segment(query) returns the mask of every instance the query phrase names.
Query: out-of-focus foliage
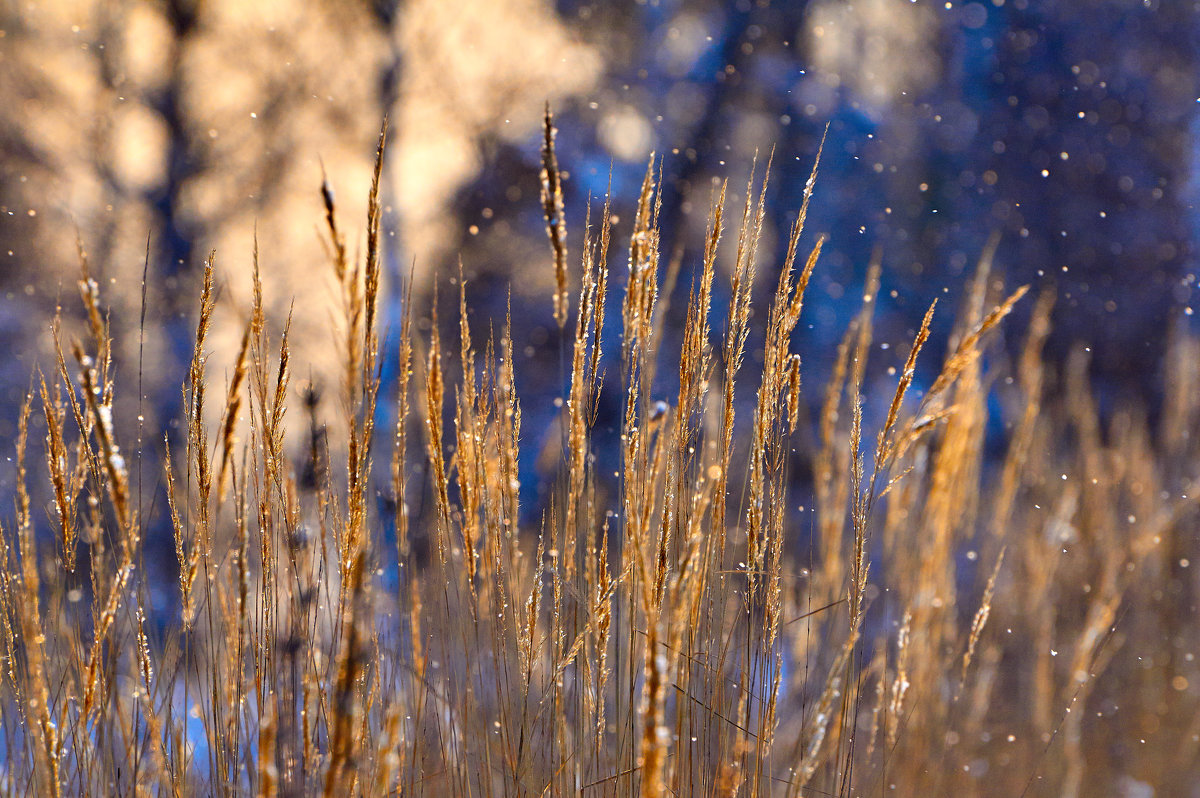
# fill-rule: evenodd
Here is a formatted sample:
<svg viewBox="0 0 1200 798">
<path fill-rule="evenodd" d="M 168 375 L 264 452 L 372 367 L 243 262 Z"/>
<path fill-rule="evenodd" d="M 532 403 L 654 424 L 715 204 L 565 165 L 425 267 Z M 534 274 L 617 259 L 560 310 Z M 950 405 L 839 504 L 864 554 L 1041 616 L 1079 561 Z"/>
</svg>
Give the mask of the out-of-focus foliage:
<svg viewBox="0 0 1200 798">
<path fill-rule="evenodd" d="M 447 209 L 453 193 L 479 169 L 478 139 L 485 134 L 514 142 L 535 129 L 543 102 L 591 87 L 600 67 L 600 59 L 541 2 L 326 2 L 314 0 L 251 4 L 229 0 L 120 1 L 5 5 L 0 24 L 0 97 L 7 106 L 0 129 L 0 183 L 3 314 L 26 347 L 34 347 L 57 299 L 77 271 L 76 229 L 95 273 L 124 287 L 114 295 L 113 330 L 126 334 L 140 325 L 140 279 L 149 246 L 148 325 L 144 357 L 155 375 L 186 351 L 186 324 L 180 317 L 197 285 L 197 269 L 209 251 L 216 248 L 224 294 L 217 313 L 240 315 L 249 304 L 245 280 L 223 279 L 248 272 L 256 238 L 265 283 L 277 300 L 273 316 L 280 323 L 294 300 L 297 340 L 314 345 L 323 333 L 303 319 L 327 319 L 331 286 L 325 278 L 307 279 L 321 251 L 312 223 L 320 212 L 322 169 L 329 171 L 345 213 L 361 216 L 375 133 L 384 114 L 392 118 L 393 154 L 386 179 L 388 230 L 392 259 L 412 260 L 424 269 L 443 258 L 457 220 Z M 173 389 L 155 379 L 149 387 L 164 413 L 179 406 Z M 213 344 L 224 350 L 237 346 L 237 331 L 230 327 Z M 5 389 L 23 384 L 28 359 L 5 379 Z M 122 335 L 128 357 L 136 353 L 138 335 Z M 408 271 L 393 261 L 393 275 Z"/>
<path fill-rule="evenodd" d="M 899 292 L 882 306 L 887 341 L 910 331 L 925 300 L 958 280 L 994 231 L 1001 234 L 997 263 L 1017 279 L 1055 282 L 1063 295 L 1056 315 L 1063 342 L 1089 340 L 1107 392 L 1140 394 L 1161 353 L 1163 318 L 1191 302 L 1197 229 L 1194 127 L 1200 86 L 1200 14 L 1194 1 L 1068 0 L 704 2 L 483 2 L 282 0 L 261 4 L 229 0 L 93 1 L 6 5 L 0 13 L 0 97 L 8 109 L 0 123 L 0 256 L 4 264 L 0 322 L 26 342 L 55 302 L 60 278 L 74 270 L 76 227 L 98 273 L 136 286 L 150 235 L 150 326 L 167 328 L 209 248 L 219 249 L 222 275 L 245 271 L 256 228 L 266 281 L 303 310 L 324 315 L 329 285 L 297 278 L 310 270 L 322 162 L 353 214 L 369 168 L 370 143 L 383 113 L 391 116 L 393 137 L 384 196 L 391 294 L 413 263 L 422 292 L 462 259 L 497 308 L 512 277 L 518 299 L 543 293 L 537 202 L 537 120 L 547 99 L 558 108 L 568 207 L 581 208 L 586 195 L 633 196 L 650 152 L 660 155 L 668 185 L 661 219 L 668 249 L 699 249 L 713 181 L 775 148 L 777 180 L 765 233 L 778 248 L 824 127 L 829 124 L 816 225 L 832 234 L 812 339 L 830 348 L 849 314 L 838 300 L 858 286 L 874 246 Z M 148 362 L 169 362 L 167 348 L 184 351 L 182 328 L 147 340 Z M 116 296 L 118 328 L 138 320 L 139 292 Z M 549 316 L 523 316 L 537 353 Z M 233 280 L 220 313 L 246 303 L 245 289 Z"/>
<path fill-rule="evenodd" d="M 618 196 L 637 183 L 650 150 L 664 156 L 667 182 L 684 196 L 664 198 L 664 234 L 669 244 L 700 250 L 712 179 L 775 147 L 777 181 L 767 232 L 779 247 L 807 175 L 807 161 L 829 122 L 815 225 L 830 233 L 829 275 L 819 280 L 822 300 L 811 337 L 830 348 L 849 315 L 841 298 L 856 291 L 875 246 L 899 293 L 884 300 L 886 339 L 895 343 L 920 318 L 923 302 L 952 285 L 970 268 L 993 232 L 1001 234 L 997 263 L 1014 278 L 1058 286 L 1056 359 L 1079 339 L 1092 343 L 1105 394 L 1141 395 L 1159 360 L 1167 316 L 1179 314 L 1192 301 L 1198 228 L 1195 129 L 1200 92 L 1200 9 L 1193 0 L 1162 2 L 1027 0 L 677 3 L 664 1 L 615 5 L 561 2 L 560 11 L 605 55 L 607 72 L 594 89 L 560 114 L 569 191 L 577 201 L 605 192 L 611 162 Z M 519 152 L 497 150 L 463 202 L 463 226 L 478 225 L 482 242 L 467 268 L 505 269 L 486 255 L 497 251 L 492 213 L 515 215 L 514 196 L 524 203 L 525 224 L 506 224 L 505 241 L 515 227 L 537 242 L 536 197 L 529 191 L 537 156 L 531 142 Z"/>
</svg>

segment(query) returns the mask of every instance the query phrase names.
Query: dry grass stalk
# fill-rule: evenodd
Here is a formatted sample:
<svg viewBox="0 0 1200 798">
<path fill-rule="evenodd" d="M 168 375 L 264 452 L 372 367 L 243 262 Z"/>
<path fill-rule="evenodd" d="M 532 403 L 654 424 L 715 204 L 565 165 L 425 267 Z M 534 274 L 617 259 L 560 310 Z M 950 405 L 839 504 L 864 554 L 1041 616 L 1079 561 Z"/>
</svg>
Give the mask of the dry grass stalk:
<svg viewBox="0 0 1200 798">
<path fill-rule="evenodd" d="M 426 370 L 426 410 L 427 454 L 433 473 L 439 522 L 436 534 L 437 550 L 440 563 L 444 566 L 447 561 L 447 552 L 451 513 L 443 443 L 443 409 L 444 393 L 441 358 L 441 344 L 437 316 L 437 293 L 435 289 L 432 311 L 431 335 Z"/>
<path fill-rule="evenodd" d="M 548 102 L 545 107 L 543 131 L 541 183 L 541 199 L 548 237 L 550 241 L 554 262 L 555 285 L 554 302 L 554 317 L 560 329 L 564 328 L 567 320 L 568 304 L 566 227 L 560 174 L 555 149 L 555 138 L 557 131 L 553 123 L 553 116 Z"/>
<path fill-rule="evenodd" d="M 350 573 L 349 598 L 345 603 L 342 625 L 343 650 L 338 658 L 336 681 L 332 693 L 334 726 L 331 732 L 330 746 L 331 756 L 326 775 L 324 789 L 324 796 L 344 795 L 352 790 L 359 770 L 358 755 L 359 739 L 355 732 L 355 723 L 362 709 L 358 704 L 357 684 L 365 662 L 365 648 L 362 633 L 363 614 L 369 605 L 366 584 L 366 554 L 358 551 Z"/>
<path fill-rule="evenodd" d="M 962 679 L 965 683 L 968 669 L 974 656 L 980 638 L 989 618 L 991 610 L 991 604 L 994 596 L 996 580 L 999 574 L 1004 558 L 1005 550 L 1002 548 L 995 565 L 986 585 L 981 603 L 972 621 L 966 650 L 963 655 L 962 662 Z"/>
<path fill-rule="evenodd" d="M 39 393 L 46 427 L 45 458 L 54 492 L 54 502 L 59 521 L 60 543 L 63 564 L 69 572 L 75 572 L 76 562 L 77 535 L 75 514 L 76 488 L 69 472 L 69 456 L 64 437 L 64 422 L 65 410 L 61 401 L 61 394 L 56 390 L 53 403 L 46 385 L 44 376 L 39 373 Z"/>
<path fill-rule="evenodd" d="M 407 424 L 410 412 L 409 387 L 412 375 L 412 286 L 411 275 L 403 299 L 405 308 L 399 338 L 396 413 L 396 423 L 393 446 L 392 471 L 392 490 L 395 506 L 396 539 L 400 563 L 405 562 L 409 555 L 409 510 L 407 504 L 407 475 L 405 464 L 407 453 Z"/>
<path fill-rule="evenodd" d="M 217 486 L 217 503 L 223 502 L 236 448 L 235 433 L 238 421 L 242 398 L 242 390 L 248 370 L 247 356 L 249 351 L 254 322 L 248 321 L 244 331 L 227 392 L 224 406 L 221 436 L 221 461 L 218 469 Z"/>
<path fill-rule="evenodd" d="M 25 399 L 19 415 L 17 446 L 17 529 L 21 564 L 20 579 L 23 591 L 16 596 L 16 608 L 27 660 L 26 665 L 29 683 L 25 691 L 26 711 L 34 719 L 40 740 L 33 751 L 39 788 L 45 795 L 61 796 L 61 733 L 53 719 L 46 660 L 46 643 L 40 606 L 40 580 L 30 512 L 30 500 L 27 492 L 25 460 L 28 436 L 28 422 L 32 401 L 31 393 Z M 7 556 L 4 562 L 7 576 Z M 6 586 L 5 595 L 10 595 Z"/>
</svg>

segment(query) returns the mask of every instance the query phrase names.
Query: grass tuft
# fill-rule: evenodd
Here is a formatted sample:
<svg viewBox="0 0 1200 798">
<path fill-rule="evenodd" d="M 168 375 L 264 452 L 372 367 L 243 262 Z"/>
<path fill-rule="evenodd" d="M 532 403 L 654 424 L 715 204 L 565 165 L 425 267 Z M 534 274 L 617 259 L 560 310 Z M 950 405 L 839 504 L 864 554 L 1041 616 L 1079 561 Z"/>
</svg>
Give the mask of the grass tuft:
<svg viewBox="0 0 1200 798">
<path fill-rule="evenodd" d="M 1196 592 L 1197 342 L 1178 334 L 1167 370 L 1167 400 L 1155 431 L 1136 407 L 1100 414 L 1082 350 L 1062 372 L 1043 358 L 1054 294 L 1039 294 L 1016 362 L 990 345 L 1029 287 L 1006 288 L 993 271 L 994 240 L 966 289 L 941 368 L 926 363 L 938 304 L 930 304 L 898 370 L 879 367 L 873 316 L 887 278 L 878 253 L 867 270 L 861 305 L 835 351 L 814 424 L 806 416 L 805 352 L 795 350 L 824 239 L 807 242 L 804 225 L 817 180 L 815 164 L 779 265 L 763 261 L 770 162 L 752 169 L 737 222 L 730 225 L 728 185 L 716 187 L 679 334 L 664 335 L 667 302 L 687 253 L 663 262 L 659 244 L 663 162 L 650 158 L 635 206 L 622 297 L 613 296 L 614 214 L 586 208 L 575 302 L 569 302 L 565 212 L 552 115 L 546 108 L 541 197 L 555 275 L 554 318 L 563 334 L 559 470 L 538 523 L 521 523 L 522 408 L 511 320 L 473 318 L 460 267 L 457 331 L 440 325 L 436 286 L 426 314 L 408 277 L 396 354 L 381 351 L 381 189 L 388 128 L 379 134 L 361 257 L 350 257 L 332 186 L 323 179 L 324 243 L 336 291 L 330 334 L 343 360 L 334 403 L 312 382 L 292 382 L 305 357 L 267 318 L 255 244 L 250 307 L 223 387 L 210 349 L 220 292 L 211 255 L 205 265 L 179 429 L 157 450 L 179 579 L 151 575 L 142 542 L 165 526 L 131 486 L 117 413 L 134 401 L 119 383 L 103 298 L 80 245 L 80 294 L 87 338 L 64 347 L 55 319 L 56 368 L 38 375 L 18 418 L 14 520 L 0 526 L 0 792 L 7 795 L 871 795 L 1093 794 L 1121 777 L 1179 790 L 1197 759 L 1197 633 L 1188 613 Z M 601 397 L 619 408 L 619 450 L 606 451 Z M 397 357 L 395 392 L 381 391 L 382 358 Z M 610 303 L 620 302 L 620 331 L 605 328 Z M 654 386 L 678 379 L 678 393 L 662 399 Z M 773 274 L 765 303 L 756 287 L 759 273 Z M 386 402 L 395 427 L 376 430 Z"/>
</svg>

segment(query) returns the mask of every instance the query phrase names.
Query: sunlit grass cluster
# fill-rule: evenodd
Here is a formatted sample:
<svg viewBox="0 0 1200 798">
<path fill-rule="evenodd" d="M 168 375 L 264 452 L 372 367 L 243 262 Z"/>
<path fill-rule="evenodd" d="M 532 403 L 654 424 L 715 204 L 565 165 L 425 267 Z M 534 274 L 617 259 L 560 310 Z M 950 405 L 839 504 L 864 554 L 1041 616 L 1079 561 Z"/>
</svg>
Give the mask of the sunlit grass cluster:
<svg viewBox="0 0 1200 798">
<path fill-rule="evenodd" d="M 1054 294 L 1002 287 L 986 252 L 957 309 L 930 306 L 885 394 L 867 376 L 881 268 L 871 265 L 860 304 L 823 387 L 801 382 L 805 353 L 792 348 L 822 244 L 802 235 L 817 172 L 814 167 L 781 264 L 761 262 L 767 176 L 751 176 L 743 208 L 727 208 L 725 186 L 713 195 L 704 249 L 693 264 L 684 325 L 666 347 L 664 299 L 683 265 L 660 258 L 660 173 L 648 168 L 629 233 L 616 241 L 609 206 L 589 210 L 581 256 L 571 259 L 551 117 L 546 114 L 542 198 L 556 287 L 545 306 L 563 332 L 563 379 L 553 495 L 535 523 L 521 512 L 522 408 L 510 318 L 473 318 L 461 279 L 456 324 L 418 308 L 407 286 L 394 392 L 381 389 L 380 138 L 361 261 L 351 257 L 331 189 L 324 188 L 326 254 L 340 294 L 331 333 L 343 364 L 335 400 L 293 378 L 305 360 L 267 320 L 255 253 L 253 303 L 232 362 L 214 363 L 209 340 L 219 293 L 207 261 L 178 431 L 144 436 L 142 450 L 161 467 L 159 519 L 136 493 L 130 462 L 143 456 L 116 426 L 113 409 L 138 397 L 117 380 L 103 298 L 82 257 L 83 336 L 69 342 L 54 324 L 57 360 L 36 376 L 20 418 L 15 512 L 0 525 L 0 790 L 9 795 L 944 795 L 1099 795 L 1119 784 L 1182 790 L 1200 754 L 1194 629 L 1198 344 L 1180 335 L 1167 365 L 1166 397 L 1153 431 L 1139 409 L 1098 413 L 1082 351 L 1059 370 L 1043 362 Z M 949 349 L 934 380 L 914 386 L 935 314 L 957 314 Z M 1032 305 L 1018 360 L 1011 363 L 988 345 L 1017 302 Z M 619 390 L 619 451 L 599 452 L 600 392 Z M 147 570 L 147 536 L 173 529 L 176 566 L 168 576 Z M 1003 449 L 984 457 L 990 416 L 1002 413 Z M 175 594 L 169 619 L 149 598 L 166 583 Z M 773 289 L 765 305 L 751 302 L 764 279 Z M 322 424 L 321 404 L 335 404 L 336 425 Z M 723 275 L 717 254 L 731 246 L 733 266 Z"/>
</svg>

